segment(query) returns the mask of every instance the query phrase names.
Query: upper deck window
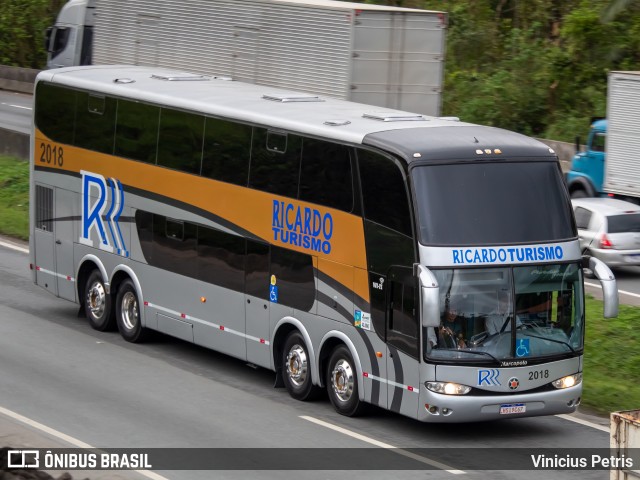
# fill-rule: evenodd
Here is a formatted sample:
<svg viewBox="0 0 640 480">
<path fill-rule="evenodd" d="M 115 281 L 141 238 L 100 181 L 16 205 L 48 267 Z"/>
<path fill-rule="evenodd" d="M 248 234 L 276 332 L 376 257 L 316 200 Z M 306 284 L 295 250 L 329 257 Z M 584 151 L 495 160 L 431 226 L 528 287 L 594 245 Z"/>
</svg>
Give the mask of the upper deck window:
<svg viewBox="0 0 640 480">
<path fill-rule="evenodd" d="M 297 194 L 301 153 L 301 137 L 294 135 L 256 127 L 254 128 L 249 175 L 249 187 L 279 195 L 295 198 Z"/>
<path fill-rule="evenodd" d="M 532 161 L 507 163 L 463 163 L 443 165 L 418 166 L 411 171 L 416 194 L 420 236 L 420 242 L 426 245 L 491 245 L 544 242 L 551 242 L 576 238 L 576 232 L 571 213 L 571 208 L 559 168 L 555 162 L 539 162 Z"/>
<path fill-rule="evenodd" d="M 155 164 L 156 160 L 158 137 L 158 128 L 160 111 L 159 107 L 127 100 L 118 100 L 118 106 L 115 145 L 114 154 L 123 157 Z"/>
<path fill-rule="evenodd" d="M 358 152 L 359 164 L 362 186 L 362 190 L 366 219 L 408 236 L 412 236 L 410 213 L 405 182 L 401 171 L 389 158 L 361 148 Z"/>
</svg>

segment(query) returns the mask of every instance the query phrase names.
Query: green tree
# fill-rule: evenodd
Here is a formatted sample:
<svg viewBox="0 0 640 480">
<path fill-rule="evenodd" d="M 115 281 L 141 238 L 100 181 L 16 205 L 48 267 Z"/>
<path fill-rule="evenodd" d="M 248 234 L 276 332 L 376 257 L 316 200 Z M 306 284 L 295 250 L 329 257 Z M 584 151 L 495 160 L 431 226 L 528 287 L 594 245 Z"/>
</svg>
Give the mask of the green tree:
<svg viewBox="0 0 640 480">
<path fill-rule="evenodd" d="M 392 2 L 372 1 L 448 12 L 448 23 L 443 113 L 459 117 L 463 120 L 502 127 L 528 134 L 569 141 L 577 134 L 586 131 L 593 116 L 605 116 L 607 76 L 611 70 L 640 70 L 640 1 L 626 0 L 426 0 L 422 1 L 399 0 Z"/>
<path fill-rule="evenodd" d="M 0 0 L 0 64 L 14 66 L 36 68 L 43 68 L 46 61 L 46 52 L 44 46 L 44 33 L 46 28 L 54 23 L 55 16 L 66 0 Z"/>
</svg>

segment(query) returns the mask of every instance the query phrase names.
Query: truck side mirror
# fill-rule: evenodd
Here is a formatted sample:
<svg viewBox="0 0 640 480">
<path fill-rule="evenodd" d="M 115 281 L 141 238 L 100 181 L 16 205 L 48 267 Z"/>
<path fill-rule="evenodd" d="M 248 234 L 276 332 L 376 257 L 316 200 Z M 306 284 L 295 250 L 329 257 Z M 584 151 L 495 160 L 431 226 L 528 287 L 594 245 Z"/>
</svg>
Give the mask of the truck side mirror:
<svg viewBox="0 0 640 480">
<path fill-rule="evenodd" d="M 580 153 L 581 149 L 580 144 L 580 136 L 576 136 L 575 139 L 575 143 L 576 153 Z"/>
<path fill-rule="evenodd" d="M 423 327 L 438 327 L 440 323 L 439 292 L 439 286 L 436 278 L 430 270 L 422 265 L 416 264 L 415 267 L 420 289 L 420 293 L 422 318 L 421 322 Z"/>
<path fill-rule="evenodd" d="M 603 291 L 604 311 L 604 318 L 614 318 L 618 316 L 619 299 L 618 296 L 617 283 L 614 275 L 607 265 L 595 257 L 583 257 L 582 261 L 583 265 L 583 268 L 589 268 L 600 282 Z"/>
</svg>

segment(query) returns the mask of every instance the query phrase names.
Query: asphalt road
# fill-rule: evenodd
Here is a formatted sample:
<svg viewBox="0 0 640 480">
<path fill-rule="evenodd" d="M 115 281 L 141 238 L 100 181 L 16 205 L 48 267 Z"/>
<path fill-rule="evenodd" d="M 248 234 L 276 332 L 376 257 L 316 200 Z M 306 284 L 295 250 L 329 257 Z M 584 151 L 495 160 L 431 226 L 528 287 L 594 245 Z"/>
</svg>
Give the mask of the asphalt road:
<svg viewBox="0 0 640 480">
<path fill-rule="evenodd" d="M 0 90 L 0 128 L 8 130 L 15 131 L 26 134 L 30 134 L 31 129 L 32 107 L 32 96 L 28 95 Z"/>
<path fill-rule="evenodd" d="M 54 297 L 30 282 L 27 254 L 0 246 L 0 421 L 0 438 L 11 438 L 20 429 L 39 430 L 3 416 L 3 411 L 9 411 L 54 429 L 60 442 L 69 436 L 77 442 L 103 448 L 207 447 L 360 448 L 384 445 L 404 448 L 463 447 L 486 447 L 509 455 L 508 447 L 530 448 L 609 447 L 608 419 L 586 419 L 601 425 L 583 424 L 558 416 L 462 425 L 427 425 L 378 409 L 365 418 L 346 418 L 335 413 L 327 400 L 305 403 L 292 400 L 284 389 L 273 389 L 273 372 L 253 368 L 238 360 L 161 335 L 147 344 L 133 345 L 126 342 L 117 334 L 96 332 L 77 313 L 77 306 Z M 170 479 L 246 478 L 311 479 L 342 478 L 346 472 L 328 471 L 162 471 L 154 473 Z M 564 479 L 603 479 L 609 474 L 602 471 L 541 471 L 519 470 L 515 471 L 464 471 L 465 477 L 522 480 L 545 478 Z M 416 478 L 416 471 L 352 471 L 347 476 L 357 479 Z M 422 478 L 449 479 L 455 474 L 441 469 L 417 472 Z M 449 466 L 456 470 L 455 459 L 448 457 Z M 582 421 L 583 416 L 573 416 L 574 420 Z"/>
</svg>

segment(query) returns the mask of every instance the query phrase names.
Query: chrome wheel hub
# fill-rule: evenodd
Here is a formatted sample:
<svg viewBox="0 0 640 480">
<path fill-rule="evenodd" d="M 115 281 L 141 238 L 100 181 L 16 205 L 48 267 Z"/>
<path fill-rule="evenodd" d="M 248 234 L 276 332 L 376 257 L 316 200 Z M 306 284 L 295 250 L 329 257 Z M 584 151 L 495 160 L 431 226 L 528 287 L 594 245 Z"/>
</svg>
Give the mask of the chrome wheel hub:
<svg viewBox="0 0 640 480">
<path fill-rule="evenodd" d="M 304 350 L 301 346 L 296 344 L 290 350 L 287 356 L 286 362 L 287 376 L 295 386 L 302 386 L 307 378 L 308 370 L 308 363 L 306 354 Z"/>
<path fill-rule="evenodd" d="M 103 314 L 105 310 L 106 304 L 106 295 L 104 287 L 101 283 L 97 282 L 92 284 L 87 294 L 87 304 L 92 315 L 96 318 L 100 318 Z"/>
<path fill-rule="evenodd" d="M 340 401 L 347 402 L 351 398 L 354 388 L 354 375 L 350 364 L 345 360 L 341 358 L 335 365 L 331 375 L 331 382 L 333 390 Z"/>
<path fill-rule="evenodd" d="M 123 324 L 127 330 L 133 330 L 138 323 L 138 310 L 137 299 L 135 295 L 131 292 L 126 292 L 123 296 L 121 304 L 121 315 Z"/>
</svg>

